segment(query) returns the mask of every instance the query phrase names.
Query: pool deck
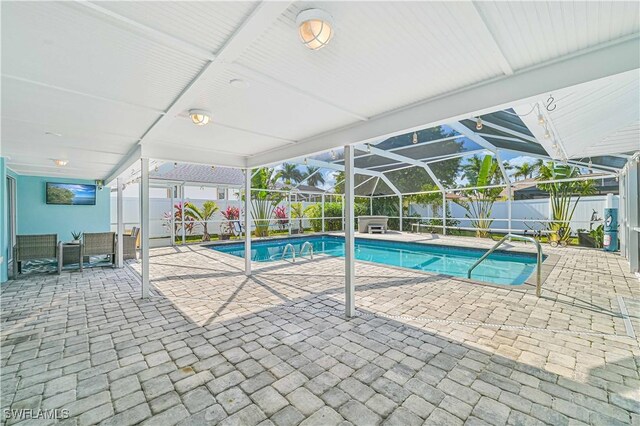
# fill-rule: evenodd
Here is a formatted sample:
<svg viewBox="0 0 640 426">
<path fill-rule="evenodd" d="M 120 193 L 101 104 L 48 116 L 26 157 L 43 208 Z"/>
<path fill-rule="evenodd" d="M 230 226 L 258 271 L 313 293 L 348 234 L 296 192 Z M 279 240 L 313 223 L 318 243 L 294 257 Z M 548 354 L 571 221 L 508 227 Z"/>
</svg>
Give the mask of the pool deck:
<svg viewBox="0 0 640 426">
<path fill-rule="evenodd" d="M 550 259 L 541 299 L 524 286 L 490 286 L 446 276 L 356 262 L 356 319 L 343 316 L 344 259 L 321 256 L 312 261 L 254 263 L 254 275 L 246 278 L 243 259 L 199 246 L 151 249 L 152 298 L 140 300 L 139 263 L 131 262 L 125 269 L 95 268 L 55 275 L 38 273 L 2 285 L 2 409 L 67 409 L 70 417 L 63 424 L 209 424 L 344 425 L 535 424 L 640 424 L 640 341 L 630 334 L 640 334 L 640 283 L 619 255 L 591 249 L 542 247 Z M 398 233 L 366 237 L 487 248 L 495 244 L 491 240 Z M 513 242 L 506 249 L 533 252 L 533 245 Z M 620 313 L 625 305 L 629 316 Z"/>
</svg>

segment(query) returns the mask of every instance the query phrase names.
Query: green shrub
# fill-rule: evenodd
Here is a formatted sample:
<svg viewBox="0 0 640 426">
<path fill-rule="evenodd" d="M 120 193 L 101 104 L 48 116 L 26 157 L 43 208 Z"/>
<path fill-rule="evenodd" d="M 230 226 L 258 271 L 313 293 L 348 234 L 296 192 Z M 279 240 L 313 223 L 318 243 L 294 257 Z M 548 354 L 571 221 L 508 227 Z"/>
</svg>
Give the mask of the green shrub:
<svg viewBox="0 0 640 426">
<path fill-rule="evenodd" d="M 324 214 L 325 218 L 331 217 L 334 219 L 325 219 L 325 231 L 342 231 L 342 204 L 338 202 L 327 202 L 324 207 Z M 314 232 L 318 232 L 322 231 L 322 207 L 321 203 L 317 203 L 306 208 L 305 211 L 306 216 L 310 219 L 311 226 Z M 368 211 L 368 207 L 366 203 L 355 203 L 354 210 L 356 216 L 366 215 Z"/>
</svg>

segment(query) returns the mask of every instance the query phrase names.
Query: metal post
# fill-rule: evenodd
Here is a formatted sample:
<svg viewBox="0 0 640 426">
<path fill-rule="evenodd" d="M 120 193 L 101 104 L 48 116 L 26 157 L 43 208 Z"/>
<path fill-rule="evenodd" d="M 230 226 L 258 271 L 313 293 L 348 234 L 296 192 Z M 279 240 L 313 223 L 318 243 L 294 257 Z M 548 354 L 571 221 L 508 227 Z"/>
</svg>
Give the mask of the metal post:
<svg viewBox="0 0 640 426">
<path fill-rule="evenodd" d="M 403 230 L 403 199 L 402 195 L 399 195 L 399 231 L 402 232 Z"/>
<path fill-rule="evenodd" d="M 149 233 L 150 229 L 149 212 L 149 158 L 142 158 L 141 162 L 140 197 L 140 213 L 141 235 L 141 260 L 142 266 L 141 270 L 142 274 L 142 298 L 149 298 Z"/>
<path fill-rule="evenodd" d="M 368 197 L 370 198 L 370 204 L 369 202 L 370 206 L 369 215 L 373 215 L 373 198 L 372 196 Z"/>
<path fill-rule="evenodd" d="M 251 276 L 251 202 L 251 169 L 245 169 L 245 186 L 244 215 L 245 246 L 245 276 Z"/>
<path fill-rule="evenodd" d="M 175 199 L 175 194 L 176 186 L 172 186 L 171 189 L 171 198 L 170 196 L 171 204 L 170 210 L 171 214 L 170 221 L 170 225 L 171 231 L 170 229 L 171 239 L 171 246 L 175 246 L 175 213 L 174 209 Z"/>
<path fill-rule="evenodd" d="M 640 177 L 638 159 L 633 159 L 628 163 L 627 182 L 627 190 L 628 196 L 627 200 L 629 217 L 628 217 L 630 233 L 627 242 L 629 255 L 630 271 L 633 273 L 640 272 L 640 218 L 639 214 L 640 204 L 640 199 L 639 195 L 640 187 Z"/>
<path fill-rule="evenodd" d="M 447 235 L 446 234 L 446 212 L 447 208 L 446 201 L 446 192 L 444 191 L 442 192 L 443 200 L 442 212 L 443 236 Z"/>
<path fill-rule="evenodd" d="M 342 194 L 341 201 L 341 209 L 342 213 L 341 214 L 342 218 L 341 219 L 342 227 L 342 231 L 346 230 L 345 229 L 345 194 Z"/>
<path fill-rule="evenodd" d="M 186 243 L 186 239 L 185 218 L 185 211 L 184 188 L 184 184 L 185 183 L 181 184 L 181 224 L 182 244 L 185 245 Z"/>
<path fill-rule="evenodd" d="M 321 212 L 322 228 L 322 232 L 325 232 L 325 194 L 323 193 L 321 197 Z"/>
<path fill-rule="evenodd" d="M 292 232 L 291 228 L 292 224 L 291 209 L 291 192 L 289 192 L 288 195 L 288 235 L 290 236 Z"/>
<path fill-rule="evenodd" d="M 354 150 L 353 146 L 349 145 L 344 147 L 345 177 L 345 195 L 342 200 L 346 202 L 346 214 L 345 241 L 345 315 L 352 318 L 355 314 L 355 249 L 354 226 L 355 221 L 354 206 Z"/>
<path fill-rule="evenodd" d="M 511 234 L 512 232 L 512 202 L 513 194 L 511 185 L 509 184 L 507 188 L 508 192 L 507 208 L 508 210 L 508 233 Z"/>
<path fill-rule="evenodd" d="M 123 208 L 123 187 L 124 183 L 122 178 L 117 178 L 116 182 L 117 188 L 117 251 L 116 264 L 118 268 L 122 268 L 124 266 L 123 261 L 123 237 L 124 231 Z"/>
</svg>

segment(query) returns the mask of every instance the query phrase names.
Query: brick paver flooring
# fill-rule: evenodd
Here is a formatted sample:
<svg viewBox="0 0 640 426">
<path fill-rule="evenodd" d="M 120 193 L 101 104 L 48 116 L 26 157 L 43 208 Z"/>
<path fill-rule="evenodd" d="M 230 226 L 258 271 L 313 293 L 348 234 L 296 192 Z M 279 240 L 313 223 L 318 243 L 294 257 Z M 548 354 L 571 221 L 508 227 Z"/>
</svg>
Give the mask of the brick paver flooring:
<svg viewBox="0 0 640 426">
<path fill-rule="evenodd" d="M 141 301 L 136 262 L 124 269 L 96 268 L 59 275 L 28 275 L 2 285 L 2 410 L 66 410 L 64 424 L 139 424 L 307 425 L 522 424 L 640 424 L 639 341 L 628 336 L 617 299 L 625 301 L 637 334 L 640 330 L 638 281 L 617 254 L 577 248 L 545 249 L 546 254 L 556 255 L 540 299 L 529 286 L 503 287 L 476 284 L 458 279 L 363 263 L 356 264 L 358 318 L 346 319 L 343 314 L 343 260 L 319 256 L 313 261 L 254 264 L 254 275 L 248 279 L 243 272 L 243 260 L 198 246 L 152 250 L 153 297 Z M 435 242 L 489 247 L 492 242 L 441 236 Z M 429 241 L 430 237 L 397 234 L 394 238 Z M 3 423 L 14 424 L 13 412 L 3 411 Z M 531 250 L 530 246 L 513 244 L 519 250 Z M 55 422 L 43 420 L 30 421 L 37 425 Z"/>
</svg>

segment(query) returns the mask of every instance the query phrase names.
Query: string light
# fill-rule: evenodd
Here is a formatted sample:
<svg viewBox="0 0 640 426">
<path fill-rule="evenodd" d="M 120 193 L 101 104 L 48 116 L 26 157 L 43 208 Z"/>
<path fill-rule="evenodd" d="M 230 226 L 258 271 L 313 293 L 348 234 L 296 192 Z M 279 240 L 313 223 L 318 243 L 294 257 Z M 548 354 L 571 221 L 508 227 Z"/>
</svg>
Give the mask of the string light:
<svg viewBox="0 0 640 426">
<path fill-rule="evenodd" d="M 483 126 L 482 120 L 479 116 L 476 121 L 476 130 L 482 130 Z"/>
<path fill-rule="evenodd" d="M 331 150 L 330 152 L 331 158 L 332 160 L 336 160 L 337 156 L 336 158 L 336 154 L 334 150 Z"/>
<path fill-rule="evenodd" d="M 367 152 L 370 153 L 371 153 L 371 148 L 370 144 L 365 145 L 367 146 Z"/>
<path fill-rule="evenodd" d="M 593 164 L 592 162 L 592 159 L 590 158 L 589 157 L 588 168 L 591 173 Z"/>
<path fill-rule="evenodd" d="M 542 114 L 539 114 L 538 117 L 538 124 L 543 125 L 545 124 L 545 120 Z"/>
<path fill-rule="evenodd" d="M 412 142 L 413 144 L 417 144 L 418 140 L 418 137 L 417 132 L 414 132 L 412 138 Z"/>
<path fill-rule="evenodd" d="M 308 163 L 308 161 L 306 157 L 304 159 L 304 164 L 307 165 Z"/>
<path fill-rule="evenodd" d="M 174 162 L 174 168 L 177 168 L 178 164 L 177 162 Z"/>
<path fill-rule="evenodd" d="M 548 139 L 552 136 L 551 135 L 550 131 L 546 128 L 545 129 L 544 138 Z"/>
</svg>

